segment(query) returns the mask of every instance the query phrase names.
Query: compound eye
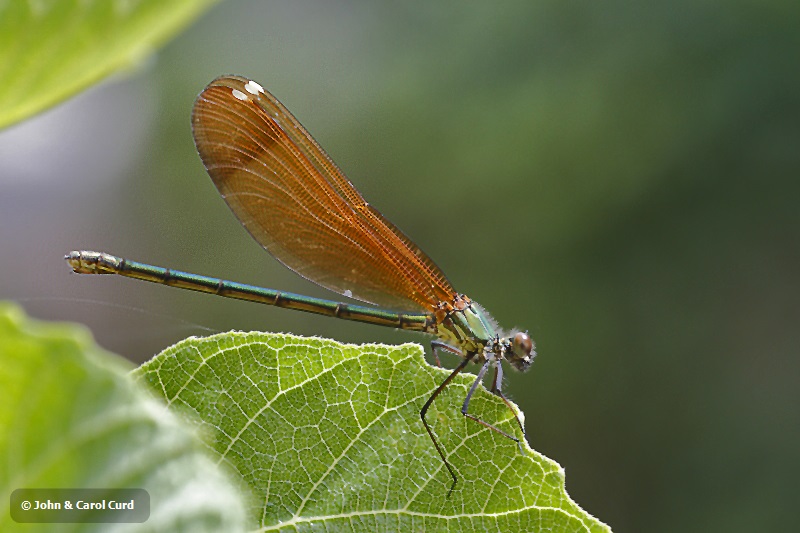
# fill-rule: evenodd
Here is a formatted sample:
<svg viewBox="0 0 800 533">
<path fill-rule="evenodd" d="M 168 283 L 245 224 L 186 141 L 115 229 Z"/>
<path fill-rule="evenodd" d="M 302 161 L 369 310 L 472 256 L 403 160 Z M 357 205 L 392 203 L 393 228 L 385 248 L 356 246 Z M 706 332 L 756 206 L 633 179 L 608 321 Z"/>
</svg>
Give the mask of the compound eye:
<svg viewBox="0 0 800 533">
<path fill-rule="evenodd" d="M 533 349 L 533 342 L 528 334 L 523 332 L 519 332 L 514 335 L 512 348 L 514 352 L 518 357 L 523 358 L 530 356 Z"/>
</svg>

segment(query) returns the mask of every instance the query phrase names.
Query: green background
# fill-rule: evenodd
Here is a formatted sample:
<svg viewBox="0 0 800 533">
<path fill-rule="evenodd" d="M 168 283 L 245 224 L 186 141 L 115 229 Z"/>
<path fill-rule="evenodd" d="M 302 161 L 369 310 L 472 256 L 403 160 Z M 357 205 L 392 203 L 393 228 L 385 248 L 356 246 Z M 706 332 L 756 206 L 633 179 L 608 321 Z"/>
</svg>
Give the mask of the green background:
<svg viewBox="0 0 800 533">
<path fill-rule="evenodd" d="M 487 3 L 224 2 L 158 53 L 126 72 L 35 119 L 0 132 L 0 297 L 19 300 L 34 317 L 87 322 L 104 347 L 140 362 L 185 336 L 229 329 L 283 331 L 353 342 L 419 340 L 423 337 L 111 278 L 74 277 L 60 257 L 71 249 L 98 249 L 165 266 L 320 296 L 327 294 L 284 269 L 253 243 L 218 196 L 193 149 L 189 117 L 194 96 L 218 74 L 237 73 L 259 81 L 295 113 L 368 199 L 426 250 L 460 290 L 485 306 L 503 326 L 529 329 L 541 353 L 527 375 L 508 373 L 507 391 L 525 412 L 530 445 L 565 466 L 568 492 L 577 503 L 618 531 L 782 531 L 795 524 L 800 360 L 800 208 L 800 68 L 800 6 L 795 2 L 546 2 Z"/>
</svg>

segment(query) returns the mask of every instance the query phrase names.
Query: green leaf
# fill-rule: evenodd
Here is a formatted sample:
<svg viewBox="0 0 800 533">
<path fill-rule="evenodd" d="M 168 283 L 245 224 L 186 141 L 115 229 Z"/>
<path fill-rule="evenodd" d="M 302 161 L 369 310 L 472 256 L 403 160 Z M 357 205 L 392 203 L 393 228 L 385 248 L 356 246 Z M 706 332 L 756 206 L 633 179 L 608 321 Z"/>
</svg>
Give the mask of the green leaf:
<svg viewBox="0 0 800 533">
<path fill-rule="evenodd" d="M 259 333 L 228 333 L 205 338 L 190 338 L 168 349 L 135 372 L 187 418 L 198 424 L 208 446 L 237 471 L 256 498 L 250 513 L 256 518 L 251 527 L 292 531 L 608 531 L 607 527 L 580 509 L 566 494 L 562 467 L 525 446 L 525 453 L 512 441 L 460 415 L 460 405 L 475 376 L 459 375 L 435 402 L 427 415 L 460 479 L 450 495 L 451 480 L 420 421 L 419 409 L 448 373 L 426 364 L 421 346 L 347 345 L 323 339 Z M 512 414 L 500 399 L 479 388 L 470 405 L 470 412 L 510 433 L 520 435 Z"/>
<path fill-rule="evenodd" d="M 135 64 L 203 12 L 213 0 L 110 0 L 106 1 L 56 0 L 0 0 L 0 111 L 0 128 L 26 118 L 67 98 L 118 69 Z"/>
<path fill-rule="evenodd" d="M 240 531 L 244 522 L 244 510 L 241 499 L 229 476 L 223 474 L 209 457 L 196 435 L 131 378 L 127 364 L 96 347 L 85 329 L 73 325 L 41 323 L 29 320 L 16 306 L 0 303 L 0 486 L 0 531 L 108 531 L 109 524 L 18 524 L 12 521 L 8 508 L 10 493 L 19 488 L 143 488 L 149 492 L 151 500 L 150 518 L 136 531 Z"/>
</svg>

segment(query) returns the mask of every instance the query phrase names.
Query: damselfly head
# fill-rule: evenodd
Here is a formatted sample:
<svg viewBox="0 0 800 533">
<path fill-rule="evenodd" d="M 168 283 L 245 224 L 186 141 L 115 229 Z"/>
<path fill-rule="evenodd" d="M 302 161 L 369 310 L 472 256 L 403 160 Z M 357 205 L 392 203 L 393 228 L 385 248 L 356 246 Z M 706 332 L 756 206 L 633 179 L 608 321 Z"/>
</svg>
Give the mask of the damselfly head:
<svg viewBox="0 0 800 533">
<path fill-rule="evenodd" d="M 528 370 L 536 355 L 534 342 L 527 332 L 512 332 L 510 338 L 511 352 L 506 354 L 508 362 L 516 369 L 523 372 Z"/>
</svg>

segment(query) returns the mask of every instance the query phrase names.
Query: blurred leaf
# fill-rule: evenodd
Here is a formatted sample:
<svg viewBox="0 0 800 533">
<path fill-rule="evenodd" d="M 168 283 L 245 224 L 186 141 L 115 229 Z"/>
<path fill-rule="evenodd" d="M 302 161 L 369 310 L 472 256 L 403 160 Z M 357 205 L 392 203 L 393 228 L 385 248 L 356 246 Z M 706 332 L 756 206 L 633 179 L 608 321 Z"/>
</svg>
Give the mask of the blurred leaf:
<svg viewBox="0 0 800 533">
<path fill-rule="evenodd" d="M 524 455 L 515 443 L 463 417 L 458 409 L 474 377 L 459 375 L 432 406 L 428 416 L 460 479 L 449 498 L 450 478 L 421 423 L 419 409 L 448 372 L 427 365 L 419 345 L 346 345 L 324 339 L 260 333 L 228 333 L 205 338 L 191 338 L 171 347 L 135 372 L 191 420 L 198 420 L 207 444 L 237 471 L 259 501 L 251 512 L 265 530 L 388 531 L 608 531 L 607 527 L 580 509 L 564 491 L 564 473 L 559 465 L 527 447 Z M 513 434 L 520 434 L 512 415 L 498 398 L 479 388 L 470 405 L 471 412 Z"/>
<path fill-rule="evenodd" d="M 4 458 L 0 471 L 0 531 L 25 530 L 25 526 L 12 522 L 9 513 L 9 493 L 18 488 L 144 488 L 151 496 L 151 514 L 144 527 L 154 531 L 239 531 L 244 521 L 244 509 L 236 490 L 207 456 L 197 438 L 149 395 L 135 387 L 124 363 L 97 347 L 83 329 L 72 325 L 36 323 L 30 320 L 16 307 L 0 303 L 0 457 Z M 107 524 L 49 524 L 49 531 L 66 529 L 70 531 L 107 531 Z M 41 525 L 32 525 L 31 529 L 41 530 Z"/>
<path fill-rule="evenodd" d="M 112 1 L 44 0 L 28 1 L 0 0 L 0 118 L 0 129 L 58 103 L 116 70 L 138 62 L 204 11 L 213 0 L 116 0 Z"/>
</svg>

